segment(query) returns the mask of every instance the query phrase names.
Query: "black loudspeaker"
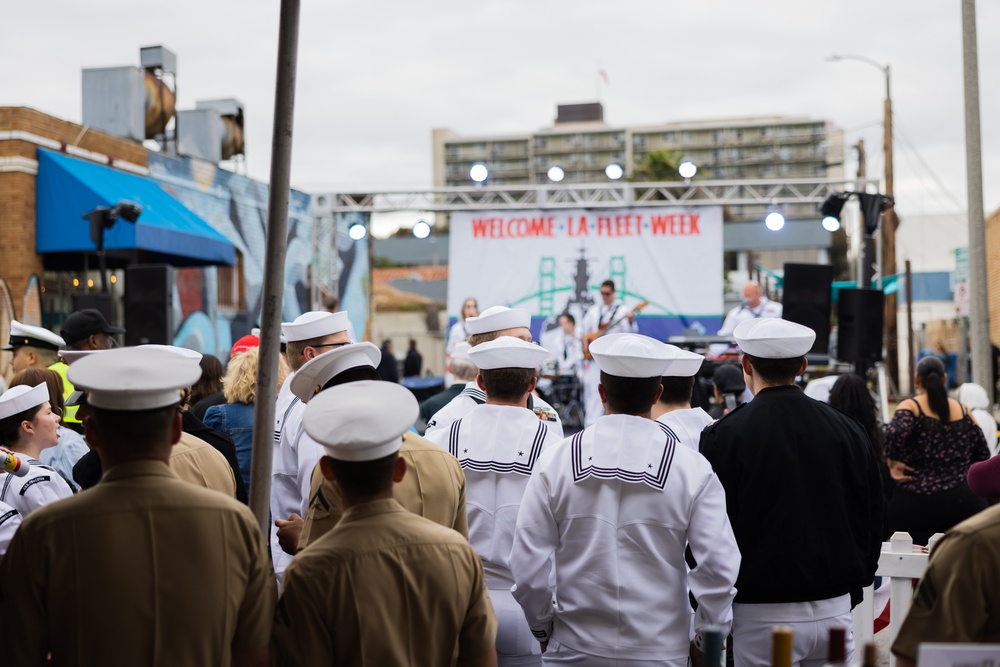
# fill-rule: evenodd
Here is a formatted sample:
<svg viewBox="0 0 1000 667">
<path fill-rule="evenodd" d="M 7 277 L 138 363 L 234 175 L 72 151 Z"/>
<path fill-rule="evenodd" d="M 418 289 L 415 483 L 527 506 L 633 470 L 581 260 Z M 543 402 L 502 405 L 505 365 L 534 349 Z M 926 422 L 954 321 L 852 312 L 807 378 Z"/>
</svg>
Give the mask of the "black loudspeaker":
<svg viewBox="0 0 1000 667">
<path fill-rule="evenodd" d="M 129 346 L 144 344 L 171 344 L 173 335 L 172 301 L 174 278 L 173 266 L 167 265 L 137 265 L 128 267 L 125 272 L 125 302 L 124 306 L 125 344 Z"/>
<path fill-rule="evenodd" d="M 94 293 L 72 294 L 72 306 L 74 312 L 86 309 L 96 309 L 102 314 L 109 323 L 113 323 L 112 306 L 111 298 L 110 294 Z"/>
<path fill-rule="evenodd" d="M 860 288 L 862 289 L 843 289 L 839 290 L 838 311 L 839 328 L 838 333 L 837 356 L 840 360 L 873 362 L 883 360 L 883 342 L 884 296 L 881 290 Z"/>
<path fill-rule="evenodd" d="M 796 264 L 786 263 L 784 267 L 783 290 L 783 319 L 801 324 L 810 328 L 816 333 L 816 339 L 809 354 L 828 355 L 831 313 L 833 269 L 832 265 L 816 264 Z"/>
</svg>

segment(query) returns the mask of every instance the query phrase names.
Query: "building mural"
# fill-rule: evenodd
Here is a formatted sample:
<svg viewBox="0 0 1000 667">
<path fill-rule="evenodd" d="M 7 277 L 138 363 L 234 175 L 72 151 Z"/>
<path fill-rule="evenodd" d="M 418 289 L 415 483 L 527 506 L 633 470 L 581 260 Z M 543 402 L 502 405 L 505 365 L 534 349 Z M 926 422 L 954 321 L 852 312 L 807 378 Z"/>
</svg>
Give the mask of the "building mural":
<svg viewBox="0 0 1000 667">
<path fill-rule="evenodd" d="M 237 270 L 243 274 L 239 302 L 219 303 L 219 280 L 224 268 L 184 268 L 176 270 L 173 321 L 177 325 L 173 343 L 226 358 L 232 343 L 259 323 L 265 255 L 268 195 L 268 185 L 203 161 L 150 153 L 149 164 L 152 179 L 234 244 L 238 252 Z M 331 271 L 321 273 L 310 267 L 329 261 L 335 249 L 329 245 L 316 243 L 311 197 L 305 193 L 293 190 L 290 194 L 282 314 L 283 321 L 289 321 L 311 308 L 312 281 L 338 275 Z M 367 301 L 361 290 L 367 288 L 367 239 L 352 241 L 347 234 L 347 218 L 336 219 L 339 277 L 338 285 L 342 303 L 350 309 L 351 319 L 363 329 Z M 333 283 L 317 285 L 321 293 L 332 293 Z"/>
</svg>

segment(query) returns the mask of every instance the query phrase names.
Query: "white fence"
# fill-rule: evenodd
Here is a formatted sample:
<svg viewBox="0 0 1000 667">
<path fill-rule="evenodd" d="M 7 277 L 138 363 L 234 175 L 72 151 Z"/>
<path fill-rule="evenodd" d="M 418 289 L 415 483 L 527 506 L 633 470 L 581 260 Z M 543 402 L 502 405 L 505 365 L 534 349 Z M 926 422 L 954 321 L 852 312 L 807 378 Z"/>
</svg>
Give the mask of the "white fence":
<svg viewBox="0 0 1000 667">
<path fill-rule="evenodd" d="M 894 640 L 910 605 L 913 593 L 912 579 L 921 578 L 928 564 L 928 553 L 913 552 L 913 544 L 911 536 L 904 532 L 896 532 L 892 537 L 890 542 L 884 543 L 878 565 L 877 576 L 890 577 L 890 620 L 888 628 L 890 643 Z M 865 644 L 874 640 L 875 600 L 873 586 L 864 589 L 864 601 L 853 610 L 853 628 L 856 651 L 860 651 Z M 937 534 L 931 539 L 929 547 L 933 545 L 942 535 Z M 889 667 L 895 667 L 895 657 L 890 654 Z"/>
</svg>

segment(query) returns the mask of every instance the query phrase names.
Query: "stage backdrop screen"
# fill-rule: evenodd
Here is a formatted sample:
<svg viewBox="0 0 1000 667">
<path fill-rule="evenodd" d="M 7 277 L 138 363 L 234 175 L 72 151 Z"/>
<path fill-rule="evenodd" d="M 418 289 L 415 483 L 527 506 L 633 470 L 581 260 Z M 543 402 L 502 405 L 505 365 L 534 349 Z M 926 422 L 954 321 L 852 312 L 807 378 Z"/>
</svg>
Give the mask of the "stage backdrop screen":
<svg viewBox="0 0 1000 667">
<path fill-rule="evenodd" d="M 583 209 L 458 212 L 451 214 L 449 255 L 448 310 L 453 322 L 467 296 L 477 298 L 481 309 L 494 305 L 522 308 L 532 313 L 532 331 L 536 339 L 553 326 L 559 314 L 570 311 L 579 323 L 583 312 L 599 300 L 599 287 L 604 280 L 614 280 L 619 298 L 629 307 L 648 301 L 638 318 L 640 332 L 662 340 L 673 334 L 715 333 L 721 325 L 723 302 L 723 240 L 721 207 L 661 207 L 590 210 Z"/>
</svg>

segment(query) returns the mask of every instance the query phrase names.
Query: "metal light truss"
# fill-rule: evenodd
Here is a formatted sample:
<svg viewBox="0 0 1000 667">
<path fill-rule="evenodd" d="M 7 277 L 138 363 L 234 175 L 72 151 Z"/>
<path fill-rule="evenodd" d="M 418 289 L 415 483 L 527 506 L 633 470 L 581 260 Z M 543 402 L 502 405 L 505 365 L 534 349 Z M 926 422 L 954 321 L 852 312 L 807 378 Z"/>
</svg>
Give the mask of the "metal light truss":
<svg viewBox="0 0 1000 667">
<path fill-rule="evenodd" d="M 820 204 L 832 193 L 847 190 L 855 191 L 878 190 L 878 179 L 804 179 L 718 180 L 714 181 L 561 185 L 483 186 L 466 186 L 429 189 L 387 190 L 363 192 L 333 192 L 323 193 L 327 203 L 320 207 L 323 213 L 354 212 L 380 213 L 407 210 L 440 212 L 537 208 L 542 209 L 648 207 L 676 205 L 686 206 Z"/>
</svg>

